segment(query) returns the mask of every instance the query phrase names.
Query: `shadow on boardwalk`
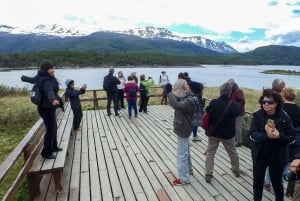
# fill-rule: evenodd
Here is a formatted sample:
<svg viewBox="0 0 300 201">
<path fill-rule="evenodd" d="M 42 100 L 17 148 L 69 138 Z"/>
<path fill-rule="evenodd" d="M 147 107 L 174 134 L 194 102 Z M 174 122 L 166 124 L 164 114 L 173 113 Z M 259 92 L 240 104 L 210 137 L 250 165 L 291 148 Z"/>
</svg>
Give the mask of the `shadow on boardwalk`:
<svg viewBox="0 0 300 201">
<path fill-rule="evenodd" d="M 106 116 L 106 110 L 99 110 L 85 111 L 81 130 L 72 135 L 69 147 L 69 154 L 64 172 L 63 185 L 65 190 L 59 194 L 55 193 L 51 175 L 44 177 L 42 181 L 43 193 L 37 200 L 54 200 L 87 201 L 91 200 L 116 201 L 153 201 L 189 201 L 212 200 L 222 200 L 235 201 L 252 200 L 252 161 L 250 155 L 250 149 L 243 147 L 238 148 L 240 159 L 240 166 L 243 173 L 238 179 L 231 172 L 229 158 L 221 144 L 215 158 L 214 177 L 210 185 L 206 183 L 204 177 L 204 167 L 205 157 L 204 153 L 207 147 L 207 139 L 200 127 L 198 132 L 203 142 L 191 142 L 191 151 L 194 174 L 191 178 L 191 184 L 182 186 L 172 186 L 172 180 L 177 176 L 176 161 L 176 136 L 173 132 L 173 124 L 174 110 L 167 105 L 149 106 L 149 114 L 140 113 L 137 118 L 130 120 L 127 116 L 127 110 L 121 110 L 122 117 Z M 272 193 L 265 191 L 263 200 L 275 200 Z"/>
</svg>

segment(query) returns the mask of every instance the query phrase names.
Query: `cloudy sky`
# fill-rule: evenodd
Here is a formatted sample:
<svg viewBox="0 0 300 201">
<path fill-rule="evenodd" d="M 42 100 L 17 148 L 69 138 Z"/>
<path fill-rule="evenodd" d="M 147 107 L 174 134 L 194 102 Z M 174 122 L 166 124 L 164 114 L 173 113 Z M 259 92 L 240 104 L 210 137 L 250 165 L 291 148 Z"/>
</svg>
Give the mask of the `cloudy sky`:
<svg viewBox="0 0 300 201">
<path fill-rule="evenodd" d="M 224 41 L 236 49 L 241 52 L 246 52 L 254 49 L 258 47 L 272 44 L 277 45 L 287 45 L 300 46 L 300 0 L 25 0 L 1 0 L 0 24 L 6 25 L 32 28 L 40 24 L 55 24 L 74 27 L 80 29 L 88 29 L 92 27 L 114 30 L 118 30 L 137 27 L 151 26 L 165 28 L 179 35 L 198 35 L 219 42 Z"/>
</svg>

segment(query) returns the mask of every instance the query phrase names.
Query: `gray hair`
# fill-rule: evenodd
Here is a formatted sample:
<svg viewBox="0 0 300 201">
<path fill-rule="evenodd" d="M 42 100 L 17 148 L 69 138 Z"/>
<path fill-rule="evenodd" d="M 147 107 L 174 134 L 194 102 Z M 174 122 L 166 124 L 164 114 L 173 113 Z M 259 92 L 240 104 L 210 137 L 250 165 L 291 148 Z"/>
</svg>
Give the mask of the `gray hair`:
<svg viewBox="0 0 300 201">
<path fill-rule="evenodd" d="M 282 79 L 274 79 L 272 83 L 272 86 L 273 88 L 280 84 L 284 83 L 285 84 L 284 80 Z"/>
<path fill-rule="evenodd" d="M 220 94 L 221 96 L 225 96 L 229 97 L 230 96 L 232 92 L 232 88 L 229 83 L 225 82 L 227 83 L 225 83 L 221 86 L 220 87 Z"/>
</svg>

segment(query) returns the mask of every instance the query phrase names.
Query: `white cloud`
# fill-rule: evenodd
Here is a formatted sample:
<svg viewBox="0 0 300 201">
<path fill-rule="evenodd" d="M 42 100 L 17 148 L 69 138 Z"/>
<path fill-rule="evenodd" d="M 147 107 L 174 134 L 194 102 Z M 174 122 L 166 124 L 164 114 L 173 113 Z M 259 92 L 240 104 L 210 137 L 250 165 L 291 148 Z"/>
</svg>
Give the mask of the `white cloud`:
<svg viewBox="0 0 300 201">
<path fill-rule="evenodd" d="M 92 26 L 107 29 L 119 29 L 136 27 L 141 24 L 150 24 L 157 27 L 165 27 L 171 24 L 180 24 L 185 23 L 202 27 L 218 33 L 218 36 L 212 36 L 212 40 L 221 36 L 227 36 L 231 31 L 250 32 L 250 28 L 263 28 L 269 30 L 265 38 L 247 45 L 253 46 L 266 43 L 264 40 L 269 40 L 274 34 L 296 30 L 300 25 L 300 20 L 294 17 L 291 11 L 297 0 L 281 0 L 277 1 L 277 5 L 270 6 L 270 0 L 228 0 L 224 1 L 216 0 L 114 0 L 84 0 L 53 0 L 49 1 L 37 0 L 28 0 L 24 1 L 16 0 L 7 0 L 1 4 L 0 20 L 0 24 L 24 27 L 32 27 L 41 24 L 55 24 L 75 26 L 79 28 L 86 26 Z M 237 42 L 235 48 L 242 47 L 248 44 L 239 44 Z M 69 21 L 76 18 L 76 21 Z"/>
</svg>

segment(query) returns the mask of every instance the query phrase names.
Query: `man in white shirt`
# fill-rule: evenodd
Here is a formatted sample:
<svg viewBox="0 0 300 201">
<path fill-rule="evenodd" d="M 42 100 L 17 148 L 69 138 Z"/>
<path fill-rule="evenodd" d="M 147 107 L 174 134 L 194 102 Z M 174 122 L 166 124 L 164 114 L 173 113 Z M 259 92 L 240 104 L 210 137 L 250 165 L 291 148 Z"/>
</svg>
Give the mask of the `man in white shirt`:
<svg viewBox="0 0 300 201">
<path fill-rule="evenodd" d="M 159 86 L 163 88 L 162 98 L 161 100 L 161 104 L 163 104 L 167 105 L 167 94 L 165 90 L 166 83 L 167 84 L 169 83 L 169 79 L 167 73 L 166 75 L 166 71 L 162 70 L 164 71 L 161 71 L 161 74 L 158 81 Z"/>
</svg>

